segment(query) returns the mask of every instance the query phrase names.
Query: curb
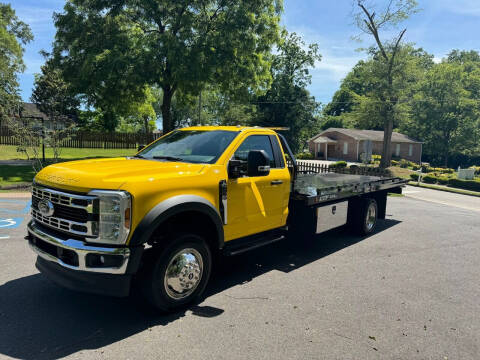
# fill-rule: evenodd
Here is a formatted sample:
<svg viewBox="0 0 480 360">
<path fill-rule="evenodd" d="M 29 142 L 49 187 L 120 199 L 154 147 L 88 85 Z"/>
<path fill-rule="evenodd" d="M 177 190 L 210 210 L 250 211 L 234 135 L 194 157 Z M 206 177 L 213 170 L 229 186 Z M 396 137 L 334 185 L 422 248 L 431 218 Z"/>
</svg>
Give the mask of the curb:
<svg viewBox="0 0 480 360">
<path fill-rule="evenodd" d="M 415 181 L 409 181 L 406 185 L 417 187 L 434 190 L 442 191 L 456 194 L 470 196 L 476 197 L 480 197 L 480 193 L 473 192 L 473 191 L 455 188 L 448 188 L 438 187 L 434 185 L 430 185 L 426 186 L 425 184 L 421 183 L 419 184 Z M 459 191 L 454 191 L 457 190 Z M 464 191 L 466 192 L 461 192 Z"/>
</svg>

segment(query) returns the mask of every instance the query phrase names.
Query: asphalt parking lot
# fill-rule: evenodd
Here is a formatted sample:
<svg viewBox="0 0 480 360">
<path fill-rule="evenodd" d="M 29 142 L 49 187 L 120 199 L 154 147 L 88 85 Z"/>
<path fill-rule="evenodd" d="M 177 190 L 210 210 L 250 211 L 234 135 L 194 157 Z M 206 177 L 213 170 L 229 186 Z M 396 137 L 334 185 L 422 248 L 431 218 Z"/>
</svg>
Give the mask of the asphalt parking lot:
<svg viewBox="0 0 480 360">
<path fill-rule="evenodd" d="M 329 232 L 307 245 L 299 245 L 295 238 L 228 259 L 216 272 L 203 302 L 177 314 L 158 315 L 143 307 L 134 299 L 118 299 L 71 292 L 48 282 L 34 267 L 35 257 L 23 239 L 28 218 L 29 198 L 0 198 L 0 358 L 53 359 L 64 357 L 87 359 L 412 359 L 480 359 L 480 204 L 470 197 L 408 188 L 406 197 L 389 197 L 386 220 L 381 222 L 376 233 L 366 238 L 353 237 L 343 230 Z"/>
</svg>

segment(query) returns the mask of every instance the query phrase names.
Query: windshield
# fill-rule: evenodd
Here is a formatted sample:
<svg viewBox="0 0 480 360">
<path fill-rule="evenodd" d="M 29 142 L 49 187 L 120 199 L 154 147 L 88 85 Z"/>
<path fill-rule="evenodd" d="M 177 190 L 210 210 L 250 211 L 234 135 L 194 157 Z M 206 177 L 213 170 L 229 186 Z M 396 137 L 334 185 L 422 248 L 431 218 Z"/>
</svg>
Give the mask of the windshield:
<svg viewBox="0 0 480 360">
<path fill-rule="evenodd" d="M 163 137 L 137 154 L 136 156 L 141 158 L 198 163 L 207 163 L 212 164 L 217 160 L 239 132 L 218 130 L 211 131 L 193 130 L 185 130 L 183 131 L 177 130 Z"/>
</svg>

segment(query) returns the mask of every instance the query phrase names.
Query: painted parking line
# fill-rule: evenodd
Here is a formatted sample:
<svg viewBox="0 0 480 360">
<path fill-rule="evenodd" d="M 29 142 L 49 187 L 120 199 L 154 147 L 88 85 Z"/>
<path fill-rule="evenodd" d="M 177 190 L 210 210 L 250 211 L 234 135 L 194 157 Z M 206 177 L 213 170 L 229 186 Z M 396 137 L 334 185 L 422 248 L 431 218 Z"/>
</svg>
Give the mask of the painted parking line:
<svg viewBox="0 0 480 360">
<path fill-rule="evenodd" d="M 16 217 L 18 218 L 0 218 L 0 229 L 14 229 L 18 227 L 22 222 L 24 218 L 20 217 Z"/>
</svg>

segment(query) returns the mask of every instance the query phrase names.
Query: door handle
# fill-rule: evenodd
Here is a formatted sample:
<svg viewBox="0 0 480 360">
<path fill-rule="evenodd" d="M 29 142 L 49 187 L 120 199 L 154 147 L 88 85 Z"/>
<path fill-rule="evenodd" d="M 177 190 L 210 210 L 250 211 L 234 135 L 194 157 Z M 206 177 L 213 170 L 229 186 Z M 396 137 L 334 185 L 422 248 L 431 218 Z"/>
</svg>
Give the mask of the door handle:
<svg viewBox="0 0 480 360">
<path fill-rule="evenodd" d="M 271 185 L 278 185 L 283 184 L 283 181 L 281 180 L 273 180 L 272 182 L 271 180 Z"/>
</svg>

